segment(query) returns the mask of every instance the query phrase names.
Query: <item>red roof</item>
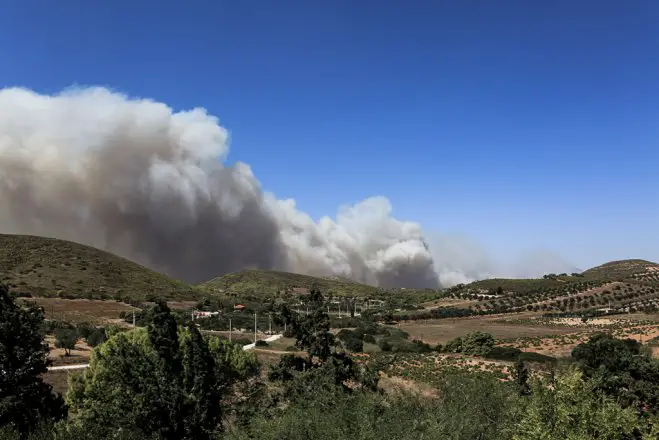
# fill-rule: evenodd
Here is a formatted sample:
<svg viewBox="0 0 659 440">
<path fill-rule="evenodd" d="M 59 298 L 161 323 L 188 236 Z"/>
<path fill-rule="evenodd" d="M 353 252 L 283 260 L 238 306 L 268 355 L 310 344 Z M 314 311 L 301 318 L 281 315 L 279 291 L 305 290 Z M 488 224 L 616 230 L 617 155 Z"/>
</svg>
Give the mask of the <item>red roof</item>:
<svg viewBox="0 0 659 440">
<path fill-rule="evenodd" d="M 236 309 L 244 309 L 245 307 L 245 306 L 241 304 L 238 304 L 233 307 Z"/>
</svg>

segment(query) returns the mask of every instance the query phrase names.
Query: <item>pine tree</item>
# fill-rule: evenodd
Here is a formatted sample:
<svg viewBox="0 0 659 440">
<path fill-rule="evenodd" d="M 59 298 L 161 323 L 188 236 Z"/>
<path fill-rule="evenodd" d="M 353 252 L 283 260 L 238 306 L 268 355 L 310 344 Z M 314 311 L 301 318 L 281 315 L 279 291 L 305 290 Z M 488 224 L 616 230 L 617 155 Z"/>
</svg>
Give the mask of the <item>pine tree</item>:
<svg viewBox="0 0 659 440">
<path fill-rule="evenodd" d="M 207 439 L 212 437 L 221 420 L 221 389 L 215 363 L 208 346 L 196 326 L 192 323 L 189 327 L 190 336 L 185 342 L 183 349 L 183 368 L 184 374 L 183 385 L 186 395 L 187 416 L 185 422 L 185 430 L 187 438 L 200 439 Z"/>
<path fill-rule="evenodd" d="M 513 378 L 517 387 L 518 393 L 521 395 L 529 395 L 531 391 L 530 383 L 528 382 L 529 378 L 529 371 L 527 366 L 525 362 L 518 358 L 515 363 L 513 370 Z"/>
<path fill-rule="evenodd" d="M 20 432 L 28 432 L 37 427 L 39 422 L 46 422 L 60 420 L 66 416 L 66 408 L 61 395 L 53 393 L 51 386 L 42 381 L 41 375 L 47 371 L 49 349 L 43 338 L 42 327 L 44 319 L 43 311 L 35 306 L 23 308 L 15 303 L 6 286 L 0 285 L 0 427 L 11 426 Z"/>
</svg>

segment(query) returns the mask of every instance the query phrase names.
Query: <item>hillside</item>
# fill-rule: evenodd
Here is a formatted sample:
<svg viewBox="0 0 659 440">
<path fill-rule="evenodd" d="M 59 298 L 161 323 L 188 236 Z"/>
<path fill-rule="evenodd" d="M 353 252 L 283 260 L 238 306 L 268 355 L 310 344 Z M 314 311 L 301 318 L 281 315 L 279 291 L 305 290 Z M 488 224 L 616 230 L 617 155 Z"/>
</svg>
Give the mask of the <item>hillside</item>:
<svg viewBox="0 0 659 440">
<path fill-rule="evenodd" d="M 258 270 L 246 270 L 219 277 L 202 284 L 201 287 L 215 293 L 228 294 L 259 294 L 274 295 L 278 293 L 304 293 L 314 282 L 326 295 L 349 296 L 353 297 L 362 296 L 374 296 L 381 292 L 379 288 L 336 277 L 327 277 L 323 278 L 285 272 Z"/>
<path fill-rule="evenodd" d="M 146 268 L 128 260 L 94 248 L 71 242 L 43 237 L 0 234 L 0 281 L 9 285 L 14 291 L 32 296 L 74 298 L 119 298 L 125 301 L 131 300 L 143 300 L 152 295 L 169 299 L 195 299 L 201 295 L 199 289 L 188 285 Z"/>
<path fill-rule="evenodd" d="M 659 283 L 659 264 L 644 260 L 634 259 L 622 260 L 609 262 L 599 266 L 587 270 L 582 274 L 589 278 L 595 278 L 619 281 L 633 280 Z"/>
<path fill-rule="evenodd" d="M 446 291 L 450 297 L 471 302 L 469 306 L 477 310 L 509 312 L 526 310 L 530 311 L 575 312 L 613 308 L 622 311 L 645 310 L 659 306 L 659 264 L 641 260 L 623 260 L 610 262 L 585 271 L 581 274 L 567 275 L 550 275 L 540 279 L 488 279 L 454 287 Z"/>
</svg>

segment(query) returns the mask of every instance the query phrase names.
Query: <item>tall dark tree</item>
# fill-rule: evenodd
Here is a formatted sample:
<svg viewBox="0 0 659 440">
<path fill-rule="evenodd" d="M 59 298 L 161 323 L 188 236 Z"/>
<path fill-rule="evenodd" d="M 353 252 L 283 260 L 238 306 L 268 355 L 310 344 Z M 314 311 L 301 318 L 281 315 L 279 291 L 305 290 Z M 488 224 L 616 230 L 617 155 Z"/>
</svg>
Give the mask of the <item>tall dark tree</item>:
<svg viewBox="0 0 659 440">
<path fill-rule="evenodd" d="M 182 368 L 180 356 L 180 347 L 178 337 L 178 325 L 175 318 L 166 303 L 162 301 L 158 301 L 151 312 L 150 321 L 148 325 L 148 332 L 151 343 L 156 350 L 165 368 L 166 374 L 174 377 L 178 377 Z"/>
<path fill-rule="evenodd" d="M 321 362 L 325 362 L 332 353 L 332 349 L 336 343 L 334 336 L 330 331 L 330 319 L 326 309 L 326 303 L 324 298 L 318 287 L 312 284 L 306 302 L 309 308 L 310 314 L 298 314 L 294 312 L 286 306 L 282 307 L 279 320 L 284 322 L 291 328 L 291 332 L 296 341 L 296 346 L 308 353 L 310 359 L 316 358 Z"/>
<path fill-rule="evenodd" d="M 186 409 L 185 432 L 187 438 L 196 439 L 203 439 L 210 438 L 216 431 L 221 420 L 221 384 L 219 380 L 221 375 L 216 369 L 215 361 L 206 342 L 195 325 L 189 325 L 190 338 L 186 340 L 183 349 L 183 388 L 186 395 Z"/>
<path fill-rule="evenodd" d="M 228 384 L 224 378 L 232 378 L 232 366 L 224 360 L 223 346 L 218 345 L 212 350 L 195 325 L 188 325 L 188 332 L 179 329 L 173 316 L 165 304 L 156 304 L 150 315 L 150 321 L 146 331 L 138 329 L 114 336 L 94 351 L 94 361 L 81 378 L 70 386 L 68 397 L 71 403 L 72 418 L 78 425 L 95 427 L 106 436 L 120 429 L 127 432 L 136 432 L 146 437 L 155 436 L 164 440 L 196 439 L 205 440 L 215 437 L 219 430 L 222 413 L 221 401 Z"/>
<path fill-rule="evenodd" d="M 0 285 L 0 427 L 11 426 L 20 432 L 28 432 L 37 426 L 40 421 L 46 422 L 60 420 L 66 416 L 66 408 L 61 395 L 53 393 L 51 386 L 42 381 L 41 375 L 47 371 L 49 349 L 43 338 L 42 328 L 44 320 L 43 310 L 35 306 L 21 307 L 15 303 L 6 286 Z"/>
<path fill-rule="evenodd" d="M 525 362 L 518 357 L 514 365 L 512 373 L 513 379 L 520 395 L 530 395 L 531 389 L 529 382 L 529 377 L 530 375 L 528 367 Z"/>
</svg>

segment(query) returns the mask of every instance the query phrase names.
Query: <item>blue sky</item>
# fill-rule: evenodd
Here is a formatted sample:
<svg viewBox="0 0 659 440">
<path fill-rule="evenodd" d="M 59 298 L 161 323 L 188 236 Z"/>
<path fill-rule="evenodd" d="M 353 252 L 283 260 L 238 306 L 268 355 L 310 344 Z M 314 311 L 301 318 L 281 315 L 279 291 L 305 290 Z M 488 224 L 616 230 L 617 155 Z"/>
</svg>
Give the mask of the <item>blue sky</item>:
<svg viewBox="0 0 659 440">
<path fill-rule="evenodd" d="M 196 1 L 138 0 L 90 1 L 4 0 L 0 18 L 0 86 L 22 86 L 50 94 L 72 85 L 106 85 L 130 95 L 155 98 L 181 110 L 201 105 L 219 118 L 232 135 L 231 159 L 249 163 L 265 188 L 281 198 L 294 197 L 314 218 L 335 213 L 338 206 L 375 195 L 389 196 L 397 217 L 419 221 L 429 230 L 468 236 L 496 256 L 510 256 L 526 250 L 548 249 L 583 267 L 618 258 L 636 257 L 659 260 L 659 3 L 652 1 L 415 1 Z"/>
</svg>

